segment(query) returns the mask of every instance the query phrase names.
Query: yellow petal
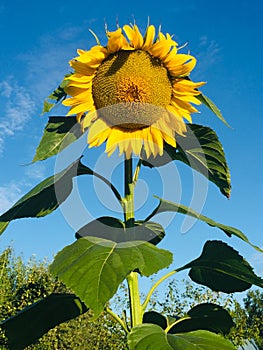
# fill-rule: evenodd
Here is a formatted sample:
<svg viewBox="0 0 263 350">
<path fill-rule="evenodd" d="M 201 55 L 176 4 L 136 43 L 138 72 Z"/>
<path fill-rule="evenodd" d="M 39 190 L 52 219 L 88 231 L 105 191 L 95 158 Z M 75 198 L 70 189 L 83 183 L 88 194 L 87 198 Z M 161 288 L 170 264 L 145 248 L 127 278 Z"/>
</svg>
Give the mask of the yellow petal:
<svg viewBox="0 0 263 350">
<path fill-rule="evenodd" d="M 191 58 L 189 58 L 189 60 L 182 64 L 181 62 L 181 58 L 172 64 L 172 61 L 168 66 L 167 64 L 167 68 L 172 76 L 178 77 L 187 75 L 192 71 L 196 64 L 196 60 L 193 56 L 185 55 L 184 56 L 192 57 Z"/>
<path fill-rule="evenodd" d="M 107 48 L 109 53 L 114 53 L 120 50 L 121 49 L 127 48 L 129 46 L 124 36 L 123 36 L 121 28 L 118 28 L 116 31 L 107 33 L 108 37 L 108 41 Z"/>
<path fill-rule="evenodd" d="M 142 48 L 147 51 L 149 48 L 150 47 L 151 47 L 155 37 L 155 27 L 152 25 L 150 25 L 147 29 L 145 37 L 144 43 Z"/>
</svg>

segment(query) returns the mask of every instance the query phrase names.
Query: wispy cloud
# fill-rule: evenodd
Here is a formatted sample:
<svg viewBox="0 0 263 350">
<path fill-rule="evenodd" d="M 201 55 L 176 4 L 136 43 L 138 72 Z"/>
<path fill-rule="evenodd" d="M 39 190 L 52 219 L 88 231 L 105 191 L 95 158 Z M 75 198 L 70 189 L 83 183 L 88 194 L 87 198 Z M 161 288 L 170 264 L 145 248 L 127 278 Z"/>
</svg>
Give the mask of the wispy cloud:
<svg viewBox="0 0 263 350">
<path fill-rule="evenodd" d="M 262 254 L 261 252 L 257 252 L 253 254 L 250 260 L 252 264 L 255 268 L 256 273 L 261 276 L 263 276 L 263 263 Z M 263 247 L 260 248 L 263 249 Z"/>
<path fill-rule="evenodd" d="M 217 63 L 221 60 L 221 48 L 218 43 L 214 40 L 209 38 L 209 37 L 205 35 L 200 37 L 199 41 L 198 52 L 196 55 L 198 62 L 198 72 L 199 78 L 211 67 Z"/>
<path fill-rule="evenodd" d="M 41 163 L 33 163 L 35 164 L 31 164 L 25 168 L 25 174 L 27 178 L 27 184 L 28 186 L 32 186 L 31 182 L 34 183 L 37 181 L 43 180 L 43 179 L 45 176 L 46 171 L 46 167 L 45 164 Z"/>
<path fill-rule="evenodd" d="M 21 171 L 24 174 L 19 181 L 12 180 L 0 186 L 0 215 L 12 206 L 14 203 L 39 182 L 43 180 L 46 176 L 46 168 L 45 164 L 41 163 L 36 163 L 25 167 L 21 167 Z"/>
<path fill-rule="evenodd" d="M 66 26 L 57 30 L 56 32 L 43 35 L 39 40 L 37 46 L 30 51 L 19 55 L 19 59 L 25 64 L 25 69 L 26 73 L 25 77 L 25 81 L 33 87 L 32 90 L 36 99 L 43 100 L 60 83 L 64 76 L 66 74 L 70 72 L 68 61 L 77 55 L 76 50 L 80 48 L 86 49 L 95 44 L 95 40 L 89 31 L 90 23 L 83 26 Z"/>
<path fill-rule="evenodd" d="M 0 81 L 0 101 L 1 105 L 0 126 L 0 154 L 4 148 L 4 143 L 7 137 L 13 136 L 16 131 L 22 130 L 30 118 L 35 109 L 35 104 L 30 95 L 24 87 L 18 85 L 18 83 L 11 77 L 3 81 Z"/>
<path fill-rule="evenodd" d="M 12 206 L 18 199 L 21 195 L 21 188 L 16 183 L 12 182 L 11 182 L 2 187 L 1 185 L 0 190 L 0 214 L 4 212 Z"/>
</svg>

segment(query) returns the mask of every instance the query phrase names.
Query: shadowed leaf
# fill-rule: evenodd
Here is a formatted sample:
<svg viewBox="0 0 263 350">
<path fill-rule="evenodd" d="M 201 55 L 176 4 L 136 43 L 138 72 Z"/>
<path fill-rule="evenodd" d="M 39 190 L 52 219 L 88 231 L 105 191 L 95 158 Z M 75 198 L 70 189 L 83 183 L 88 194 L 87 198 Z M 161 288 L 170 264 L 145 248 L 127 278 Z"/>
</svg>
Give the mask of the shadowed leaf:
<svg viewBox="0 0 263 350">
<path fill-rule="evenodd" d="M 172 334 L 177 333 L 188 332 L 198 330 L 206 330 L 217 333 L 225 334 L 229 333 L 230 329 L 234 326 L 232 319 L 228 312 L 220 306 L 212 303 L 204 303 L 196 306 L 187 312 L 187 316 L 176 321 L 174 325 L 169 329 L 168 333 Z"/>
<path fill-rule="evenodd" d="M 58 87 L 45 99 L 43 108 L 42 113 L 43 114 L 48 112 L 57 104 L 61 101 L 65 99 L 67 95 L 64 89 L 67 85 L 68 82 L 66 78 L 69 76 L 67 74 L 64 79 Z"/>
<path fill-rule="evenodd" d="M 166 317 L 159 313 L 154 311 L 148 311 L 150 312 L 145 312 L 143 316 L 143 323 L 146 323 L 155 324 L 159 326 L 164 330 L 165 330 L 168 324 Z"/>
<path fill-rule="evenodd" d="M 78 160 L 77 160 L 64 170 L 57 174 L 46 179 L 33 188 L 32 190 L 25 195 L 8 210 L 0 216 L 0 233 L 2 233 L 6 228 L 9 222 L 16 219 L 30 217 L 43 217 L 54 211 L 61 203 L 65 201 L 72 191 L 73 185 L 72 179 L 76 176 L 85 174 L 90 175 L 93 173 L 89 168 L 85 166 Z"/>
<path fill-rule="evenodd" d="M 82 237 L 91 236 L 111 240 L 117 243 L 124 242 L 139 240 L 140 241 L 147 241 L 155 245 L 156 245 L 162 240 L 165 235 L 163 227 L 159 224 L 154 222 L 148 222 L 136 221 L 134 227 L 126 228 L 124 222 L 116 218 L 112 217 L 101 217 L 92 221 L 81 228 L 78 231 L 75 235 L 77 239 Z"/>
<path fill-rule="evenodd" d="M 226 293 L 239 292 L 249 289 L 253 284 L 263 288 L 263 280 L 254 273 L 252 268 L 237 251 L 223 242 L 219 241 L 207 241 L 199 258 L 196 259 L 184 266 L 182 269 L 190 268 L 189 277 L 195 282 L 208 287 L 215 291 L 221 291 Z"/>
<path fill-rule="evenodd" d="M 49 330 L 59 324 L 74 318 L 86 312 L 87 308 L 83 302 L 73 294 L 55 294 L 55 293 L 27 307 L 14 316 L 6 320 L 0 324 L 2 329 L 5 331 L 8 341 L 9 349 L 14 350 L 20 350 L 36 341 Z"/>
<path fill-rule="evenodd" d="M 258 251 L 263 252 L 263 250 L 257 246 L 251 243 L 243 232 L 233 227 L 224 225 L 217 222 L 195 211 L 187 206 L 180 204 L 174 203 L 160 198 L 156 196 L 154 196 L 160 200 L 159 204 L 155 210 L 150 214 L 146 220 L 150 219 L 155 215 L 164 212 L 177 212 L 181 214 L 185 214 L 195 218 L 204 222 L 210 226 L 220 228 L 227 236 L 231 237 L 233 235 L 241 239 L 250 245 Z"/>
</svg>

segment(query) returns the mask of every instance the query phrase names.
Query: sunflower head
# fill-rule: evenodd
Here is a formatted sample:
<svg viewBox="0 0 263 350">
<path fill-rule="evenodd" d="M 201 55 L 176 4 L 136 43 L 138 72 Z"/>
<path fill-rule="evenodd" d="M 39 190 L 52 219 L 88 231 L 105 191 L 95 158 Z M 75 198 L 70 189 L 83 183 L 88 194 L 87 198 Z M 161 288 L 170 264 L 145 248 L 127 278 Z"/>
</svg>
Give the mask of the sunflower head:
<svg viewBox="0 0 263 350">
<path fill-rule="evenodd" d="M 107 43 L 105 47 L 100 45 L 94 46 L 88 51 L 78 50 L 78 56 L 69 62 L 75 72 L 67 78 L 68 82 L 66 89 L 67 94 L 71 96 L 62 103 L 71 108 L 68 114 L 76 114 L 84 129 L 89 128 L 88 141 L 90 147 L 98 146 L 106 141 L 106 151 L 111 155 L 118 147 L 120 154 L 125 153 L 128 158 L 133 153 L 138 156 L 144 148 L 147 157 L 158 154 L 162 155 L 164 142 L 176 147 L 176 134 L 183 135 L 186 130 L 184 118 L 191 122 L 191 113 L 198 111 L 191 104 L 201 104 L 196 97 L 200 92 L 196 89 L 205 83 L 194 83 L 188 78 L 197 61 L 190 55 L 177 53 L 177 44 L 170 35 L 159 32 L 155 40 L 155 26 L 149 25 L 143 37 L 136 25 L 127 25 L 113 32 L 107 32 Z"/>
</svg>

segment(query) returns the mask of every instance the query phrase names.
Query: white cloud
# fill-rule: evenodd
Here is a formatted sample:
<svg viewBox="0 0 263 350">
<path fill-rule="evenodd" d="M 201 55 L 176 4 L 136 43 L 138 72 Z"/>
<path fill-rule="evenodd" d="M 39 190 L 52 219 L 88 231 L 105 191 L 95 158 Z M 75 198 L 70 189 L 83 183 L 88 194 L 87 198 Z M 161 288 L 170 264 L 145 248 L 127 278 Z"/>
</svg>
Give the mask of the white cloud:
<svg viewBox="0 0 263 350">
<path fill-rule="evenodd" d="M 0 101 L 1 105 L 0 128 L 0 153 L 3 151 L 6 138 L 15 134 L 15 132 L 22 130 L 28 121 L 31 117 L 35 110 L 35 104 L 30 95 L 24 87 L 18 85 L 16 81 L 11 77 L 3 81 L 0 81 Z"/>
<path fill-rule="evenodd" d="M 2 213 L 6 211 L 8 209 L 18 200 L 21 195 L 21 190 L 19 186 L 13 182 L 10 183 L 4 186 L 0 187 L 0 213 Z"/>
<path fill-rule="evenodd" d="M 263 276 L 263 265 L 262 252 L 257 252 L 253 254 L 250 260 L 252 265 L 255 269 L 255 271 L 258 275 Z M 259 247 L 262 249 L 263 249 L 263 247 Z"/>
<path fill-rule="evenodd" d="M 198 75 L 203 75 L 210 67 L 214 65 L 221 60 L 221 48 L 218 43 L 214 40 L 209 39 L 208 36 L 205 35 L 199 38 L 199 46 L 198 51 L 199 51 L 196 55 L 198 62 Z"/>
<path fill-rule="evenodd" d="M 26 73 L 25 77 L 25 81 L 33 87 L 32 90 L 36 99 L 41 103 L 58 85 L 62 80 L 65 74 L 69 73 L 71 69 L 68 63 L 70 59 L 76 56 L 78 48 L 86 49 L 95 44 L 95 40 L 88 30 L 90 24 L 88 23 L 84 26 L 66 26 L 54 32 L 43 35 L 40 39 L 37 47 L 28 52 L 21 54 L 18 58 L 26 65 L 25 69 Z"/>
<path fill-rule="evenodd" d="M 35 164 L 30 164 L 25 170 L 25 174 L 29 180 L 41 181 L 44 179 L 46 170 L 46 166 L 42 163 L 33 163 Z M 27 183 L 28 185 L 28 180 Z"/>
</svg>

